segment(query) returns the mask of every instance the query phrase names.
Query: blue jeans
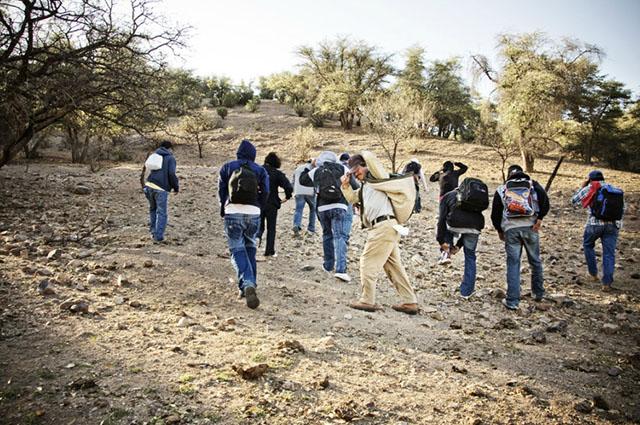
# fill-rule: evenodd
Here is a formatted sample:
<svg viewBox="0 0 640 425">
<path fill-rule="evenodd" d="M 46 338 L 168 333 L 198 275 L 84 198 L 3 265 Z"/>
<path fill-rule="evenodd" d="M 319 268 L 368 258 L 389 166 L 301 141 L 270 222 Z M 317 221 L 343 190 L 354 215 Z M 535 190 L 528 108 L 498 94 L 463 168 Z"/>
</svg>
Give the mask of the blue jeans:
<svg viewBox="0 0 640 425">
<path fill-rule="evenodd" d="M 346 273 L 346 256 L 347 252 L 345 228 L 344 222 L 347 214 L 346 210 L 339 208 L 333 208 L 326 211 L 318 212 L 319 219 L 323 230 L 323 255 L 324 259 L 323 266 L 326 271 L 334 271 L 334 264 L 336 273 Z"/>
<path fill-rule="evenodd" d="M 293 221 L 294 227 L 299 230 L 302 228 L 301 223 L 302 225 L 303 212 L 305 204 L 309 206 L 309 220 L 307 228 L 308 232 L 315 232 L 316 212 L 316 202 L 315 195 L 295 195 L 295 209 Z"/>
<path fill-rule="evenodd" d="M 168 220 L 167 208 L 168 202 L 168 192 L 155 189 L 145 186 L 143 190 L 149 203 L 149 229 L 154 239 L 161 242 L 164 238 L 164 234 Z"/>
<path fill-rule="evenodd" d="M 236 271 L 239 289 L 244 292 L 245 288 L 250 287 L 256 287 L 257 272 L 256 263 L 256 254 L 257 246 L 256 242 L 260 224 L 260 215 L 236 214 L 227 214 L 224 218 L 224 230 L 226 235 L 231 256 L 232 263 Z"/>
<path fill-rule="evenodd" d="M 613 223 L 608 223 L 604 225 L 587 225 L 584 232 L 583 245 L 588 270 L 591 275 L 597 275 L 597 261 L 595 251 L 595 242 L 599 239 L 601 239 L 603 254 L 603 270 L 602 283 L 605 285 L 611 285 L 613 280 L 615 261 L 615 252 L 619 230 Z"/>
<path fill-rule="evenodd" d="M 509 307 L 517 307 L 520 300 L 520 266 L 522 249 L 524 246 L 531 269 L 531 290 L 534 297 L 538 298 L 544 295 L 542 262 L 540 256 L 539 233 L 533 231 L 531 227 L 519 227 L 508 230 L 504 233 L 505 243 L 505 247 L 507 258 L 507 287 L 506 302 Z"/>
<path fill-rule="evenodd" d="M 461 239 L 463 245 L 464 259 L 465 257 L 463 279 L 459 289 L 462 296 L 469 296 L 475 291 L 476 271 L 476 249 L 479 237 L 479 234 L 467 233 L 469 234 L 462 234 L 460 239 Z"/>
<path fill-rule="evenodd" d="M 352 226 L 354 213 L 353 206 L 349 203 L 344 222 L 344 230 L 346 237 L 345 241 L 347 245 L 349 244 L 351 229 L 352 231 Z"/>
</svg>

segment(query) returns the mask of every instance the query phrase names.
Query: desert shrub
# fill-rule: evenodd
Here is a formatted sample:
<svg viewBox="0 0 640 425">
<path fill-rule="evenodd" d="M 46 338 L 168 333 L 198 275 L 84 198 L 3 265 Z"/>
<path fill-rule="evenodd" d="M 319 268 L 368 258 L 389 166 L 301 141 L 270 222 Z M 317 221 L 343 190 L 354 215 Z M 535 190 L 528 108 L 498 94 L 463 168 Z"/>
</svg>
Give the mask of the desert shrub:
<svg viewBox="0 0 640 425">
<path fill-rule="evenodd" d="M 245 108 L 248 111 L 253 113 L 257 111 L 260 103 L 260 98 L 256 97 L 254 97 L 246 103 Z"/>
<path fill-rule="evenodd" d="M 320 128 L 324 126 L 324 122 L 326 118 L 326 116 L 320 113 L 311 113 L 309 117 L 309 122 L 313 128 Z"/>
<path fill-rule="evenodd" d="M 118 145 L 110 150 L 110 156 L 112 160 L 120 162 L 127 162 L 133 159 L 132 153 L 126 150 L 124 145 Z"/>
<path fill-rule="evenodd" d="M 317 146 L 318 138 L 314 128 L 310 126 L 306 127 L 302 127 L 302 126 L 293 131 L 291 138 L 297 155 L 296 160 L 301 161 L 307 160 L 311 155 L 311 150 Z"/>
<path fill-rule="evenodd" d="M 217 113 L 220 118 L 224 120 L 228 114 L 228 109 L 225 107 L 218 107 L 216 110 Z"/>
<path fill-rule="evenodd" d="M 229 92 L 224 94 L 221 101 L 222 106 L 227 108 L 231 108 L 239 104 L 239 102 L 240 98 L 238 94 L 234 92 Z"/>
<path fill-rule="evenodd" d="M 293 107 L 294 111 L 298 117 L 303 117 L 305 113 L 306 109 L 305 104 L 301 102 L 295 102 L 294 104 L 293 102 Z"/>
</svg>

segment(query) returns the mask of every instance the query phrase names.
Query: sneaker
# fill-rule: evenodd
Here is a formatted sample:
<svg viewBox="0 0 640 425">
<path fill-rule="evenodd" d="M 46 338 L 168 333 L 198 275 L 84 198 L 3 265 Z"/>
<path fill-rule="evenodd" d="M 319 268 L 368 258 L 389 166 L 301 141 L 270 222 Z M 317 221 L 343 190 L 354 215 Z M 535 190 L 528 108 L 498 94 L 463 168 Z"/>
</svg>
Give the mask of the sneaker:
<svg viewBox="0 0 640 425">
<path fill-rule="evenodd" d="M 443 265 L 452 263 L 451 262 L 451 258 L 450 260 L 448 252 L 444 251 L 443 251 L 438 262 L 438 264 Z"/>
<path fill-rule="evenodd" d="M 249 286 L 250 287 L 246 287 L 245 291 L 244 291 L 246 299 L 246 306 L 252 309 L 256 309 L 259 306 L 260 302 L 257 296 L 255 287 Z"/>
<path fill-rule="evenodd" d="M 513 306 L 508 304 L 505 297 L 505 299 L 502 299 L 502 303 L 507 309 L 512 310 L 518 310 L 518 306 Z"/>
<path fill-rule="evenodd" d="M 540 295 L 533 295 L 533 300 L 536 302 L 542 302 L 544 299 L 544 294 Z"/>
<path fill-rule="evenodd" d="M 293 232 L 295 237 L 299 237 L 300 235 L 301 228 L 297 226 L 294 226 L 293 228 Z"/>
<path fill-rule="evenodd" d="M 587 273 L 587 279 L 594 282 L 599 282 L 600 280 L 597 274 L 595 275 L 593 275 L 589 273 Z"/>
<path fill-rule="evenodd" d="M 462 295 L 460 292 L 460 298 L 462 298 L 464 300 L 468 300 L 473 296 L 475 295 L 475 291 L 472 292 L 468 295 Z"/>
<path fill-rule="evenodd" d="M 345 282 L 349 282 L 351 281 L 351 277 L 346 273 L 336 273 L 335 272 L 334 277 Z"/>
<path fill-rule="evenodd" d="M 243 300 L 241 299 L 245 298 L 244 292 L 240 289 L 238 292 L 238 300 Z"/>
<path fill-rule="evenodd" d="M 324 266 L 323 264 L 322 269 L 326 274 L 333 274 L 333 270 L 327 270 Z"/>
<path fill-rule="evenodd" d="M 613 289 L 611 285 L 609 285 L 603 284 L 601 288 L 602 291 L 605 292 L 611 292 Z"/>
</svg>

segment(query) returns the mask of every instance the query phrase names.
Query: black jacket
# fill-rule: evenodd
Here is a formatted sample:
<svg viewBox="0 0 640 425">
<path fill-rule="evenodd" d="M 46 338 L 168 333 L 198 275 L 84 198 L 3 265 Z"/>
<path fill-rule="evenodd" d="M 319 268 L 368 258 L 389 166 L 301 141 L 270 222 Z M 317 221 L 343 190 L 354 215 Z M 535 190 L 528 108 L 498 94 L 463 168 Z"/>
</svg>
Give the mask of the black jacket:
<svg viewBox="0 0 640 425">
<path fill-rule="evenodd" d="M 460 162 L 457 162 L 453 164 L 459 168 L 456 170 L 445 171 L 443 170 L 438 171 L 431 175 L 429 180 L 432 182 L 439 182 L 440 190 L 440 197 L 442 197 L 447 193 L 457 188 L 458 184 L 459 176 L 463 175 L 469 169 L 466 165 Z"/>
<path fill-rule="evenodd" d="M 300 184 L 304 186 L 310 187 L 314 187 L 317 194 L 316 182 L 314 180 L 316 171 L 321 167 L 317 167 L 309 170 L 304 170 L 300 177 Z M 346 173 L 346 168 L 342 164 L 338 163 L 332 163 L 336 165 L 334 166 L 330 165 L 334 174 L 336 181 L 337 187 L 340 188 L 341 184 L 340 178 Z M 341 199 L 337 202 L 330 203 L 324 200 L 321 196 L 316 196 L 316 207 L 320 207 L 325 205 L 338 204 L 348 205 L 348 203 L 344 197 L 345 196 L 341 196 Z"/>
<path fill-rule="evenodd" d="M 456 228 L 469 228 L 481 231 L 484 227 L 485 223 L 484 215 L 480 212 L 474 212 L 463 210 L 456 206 L 457 200 L 457 190 L 452 190 L 444 195 L 439 204 L 439 216 L 437 226 L 436 240 L 441 244 L 445 242 L 445 234 L 447 230 L 447 223 Z"/>
<path fill-rule="evenodd" d="M 504 204 L 501 196 L 498 190 L 496 190 L 493 199 L 491 215 L 492 224 L 498 232 L 502 232 L 502 221 L 504 208 Z M 548 213 L 550 208 L 550 204 L 548 196 L 545 190 L 537 181 L 533 180 L 533 187 L 537 195 L 538 204 L 539 210 L 536 215 L 538 219 L 542 220 Z M 528 175 L 522 172 L 511 175 L 510 179 L 531 179 Z"/>
<path fill-rule="evenodd" d="M 292 198 L 293 188 L 291 183 L 282 171 L 268 164 L 264 164 L 263 167 L 267 171 L 269 178 L 269 194 L 266 201 L 266 205 L 274 206 L 279 209 L 281 205 L 281 201 L 278 192 L 278 188 L 283 188 L 285 192 L 285 198 L 288 199 Z"/>
</svg>

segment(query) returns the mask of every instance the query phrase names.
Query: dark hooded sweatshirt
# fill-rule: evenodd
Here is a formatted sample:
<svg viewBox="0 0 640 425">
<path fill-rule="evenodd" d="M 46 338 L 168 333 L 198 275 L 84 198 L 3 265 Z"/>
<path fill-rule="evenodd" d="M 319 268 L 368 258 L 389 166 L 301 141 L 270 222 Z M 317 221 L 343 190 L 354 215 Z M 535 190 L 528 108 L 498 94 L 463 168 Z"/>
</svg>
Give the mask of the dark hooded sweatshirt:
<svg viewBox="0 0 640 425">
<path fill-rule="evenodd" d="M 429 180 L 432 182 L 439 182 L 440 190 L 440 200 L 447 193 L 457 188 L 458 186 L 459 177 L 465 173 L 469 169 L 466 165 L 460 162 L 457 162 L 453 164 L 458 167 L 458 169 L 442 170 L 438 171 L 431 175 Z"/>
<path fill-rule="evenodd" d="M 278 192 L 278 188 L 283 188 L 285 192 L 285 199 L 291 199 L 293 192 L 293 187 L 288 179 L 283 172 L 269 164 L 265 163 L 263 166 L 269 175 L 269 194 L 267 200 L 267 204 L 279 209 L 281 205 L 281 201 Z"/>
<path fill-rule="evenodd" d="M 162 168 L 158 170 L 151 171 L 147 179 L 147 181 L 156 185 L 169 193 L 172 189 L 176 192 L 179 192 L 179 181 L 176 175 L 176 160 L 172 153 L 167 149 L 163 147 L 159 147 L 155 152 L 163 157 Z"/>
<path fill-rule="evenodd" d="M 218 195 L 221 208 L 224 208 L 229 198 L 229 181 L 232 174 L 235 170 L 241 167 L 244 163 L 248 164 L 251 169 L 256 175 L 258 182 L 258 194 L 256 203 L 253 205 L 261 208 L 265 205 L 269 194 L 269 177 L 265 169 L 254 162 L 256 157 L 256 149 L 251 142 L 247 140 L 243 140 L 240 145 L 237 151 L 237 159 L 227 162 L 220 168 L 218 186 Z"/>
</svg>

